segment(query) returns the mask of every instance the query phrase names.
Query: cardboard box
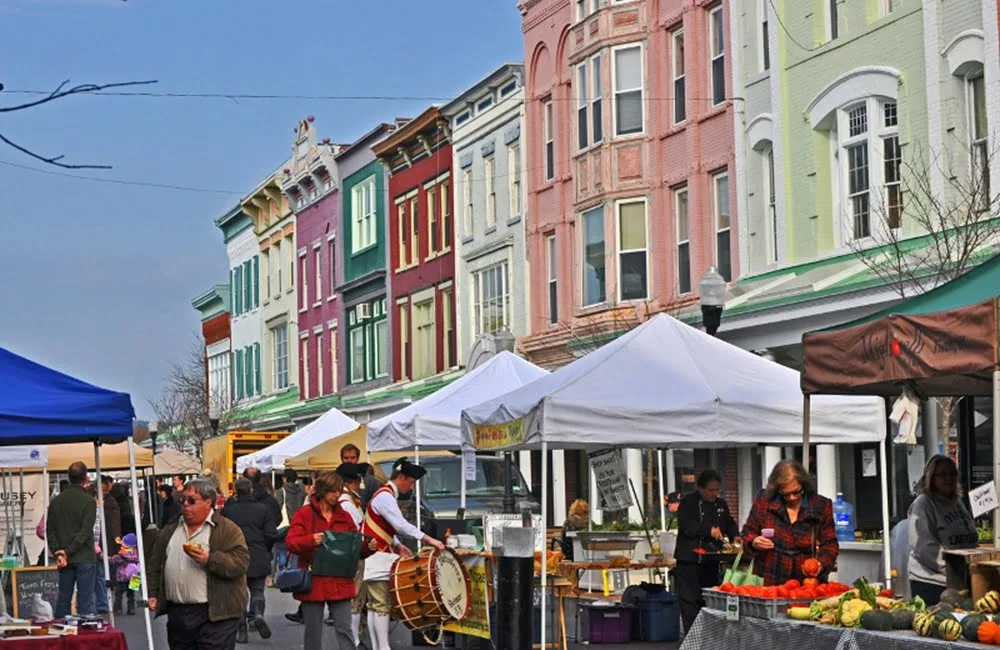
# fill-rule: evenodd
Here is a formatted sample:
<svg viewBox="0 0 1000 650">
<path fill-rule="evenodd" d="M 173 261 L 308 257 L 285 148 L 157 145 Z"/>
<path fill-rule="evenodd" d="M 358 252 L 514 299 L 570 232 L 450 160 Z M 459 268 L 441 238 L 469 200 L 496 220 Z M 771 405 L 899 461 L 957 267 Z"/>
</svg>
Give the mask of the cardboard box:
<svg viewBox="0 0 1000 650">
<path fill-rule="evenodd" d="M 991 589 L 1000 589 L 1000 549 L 994 548 L 944 550 L 943 554 L 946 566 L 946 583 L 949 588 L 960 590 L 967 590 L 975 602 Z"/>
</svg>

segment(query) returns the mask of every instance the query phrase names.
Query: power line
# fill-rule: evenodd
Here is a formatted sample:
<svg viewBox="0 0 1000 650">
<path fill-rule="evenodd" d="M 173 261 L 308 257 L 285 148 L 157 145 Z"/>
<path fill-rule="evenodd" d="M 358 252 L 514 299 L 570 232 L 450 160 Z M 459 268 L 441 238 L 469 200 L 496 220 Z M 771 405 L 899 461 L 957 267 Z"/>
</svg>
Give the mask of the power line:
<svg viewBox="0 0 1000 650">
<path fill-rule="evenodd" d="M 783 21 L 773 0 L 768 0 L 769 3 L 774 12 L 777 21 L 781 29 L 790 41 L 801 49 L 807 52 L 815 52 L 826 44 L 823 44 L 813 47 L 808 47 L 799 42 L 791 33 Z"/>
<path fill-rule="evenodd" d="M 102 178 L 33 167 L 1 160 L 0 165 L 44 174 L 94 182 L 172 190 L 202 193 L 209 193 L 242 196 L 246 192 L 236 192 L 228 190 L 202 188 L 169 184 L 108 178 Z"/>
</svg>

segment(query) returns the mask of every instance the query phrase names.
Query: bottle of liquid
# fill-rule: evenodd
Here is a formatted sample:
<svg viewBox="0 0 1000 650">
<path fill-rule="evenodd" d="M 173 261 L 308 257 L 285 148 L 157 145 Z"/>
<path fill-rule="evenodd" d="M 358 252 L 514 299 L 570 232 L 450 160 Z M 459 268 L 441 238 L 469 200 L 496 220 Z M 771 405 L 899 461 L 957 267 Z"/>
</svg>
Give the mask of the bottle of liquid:
<svg viewBox="0 0 1000 650">
<path fill-rule="evenodd" d="M 851 542 L 855 541 L 854 507 L 851 503 L 845 501 L 843 497 L 843 493 L 838 492 L 833 507 L 836 535 L 839 542 Z"/>
</svg>

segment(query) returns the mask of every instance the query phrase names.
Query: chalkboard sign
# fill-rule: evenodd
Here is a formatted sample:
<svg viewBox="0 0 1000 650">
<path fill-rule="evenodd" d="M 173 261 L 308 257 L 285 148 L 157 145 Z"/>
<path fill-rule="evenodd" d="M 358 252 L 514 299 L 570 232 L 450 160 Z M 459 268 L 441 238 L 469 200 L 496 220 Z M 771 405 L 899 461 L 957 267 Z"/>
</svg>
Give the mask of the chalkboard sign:
<svg viewBox="0 0 1000 650">
<path fill-rule="evenodd" d="M 58 597 L 58 585 L 59 581 L 58 568 L 54 566 L 45 567 L 26 567 L 12 570 L 12 587 L 13 617 L 29 619 L 35 615 L 39 606 L 43 607 L 42 602 L 48 603 L 54 613 Z M 75 612 L 75 598 L 72 610 Z"/>
</svg>

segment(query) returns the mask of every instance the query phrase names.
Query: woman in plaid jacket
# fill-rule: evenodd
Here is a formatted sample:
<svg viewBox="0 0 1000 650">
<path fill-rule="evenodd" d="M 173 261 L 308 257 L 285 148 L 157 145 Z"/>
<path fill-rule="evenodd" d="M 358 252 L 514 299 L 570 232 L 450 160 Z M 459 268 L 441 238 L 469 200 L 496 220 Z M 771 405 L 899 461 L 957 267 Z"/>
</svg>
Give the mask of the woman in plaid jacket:
<svg viewBox="0 0 1000 650">
<path fill-rule="evenodd" d="M 835 569 L 839 548 L 836 537 L 831 500 L 817 494 L 812 479 L 799 462 L 784 459 L 775 466 L 768 479 L 767 488 L 754 499 L 751 511 L 743 529 L 744 549 L 754 557 L 754 572 L 764 579 L 766 585 L 780 585 L 791 579 L 801 580 L 805 578 L 801 565 L 803 560 L 813 556 L 823 566 L 819 578 L 824 579 Z M 773 537 L 769 538 L 762 535 L 763 529 L 774 529 Z"/>
</svg>

